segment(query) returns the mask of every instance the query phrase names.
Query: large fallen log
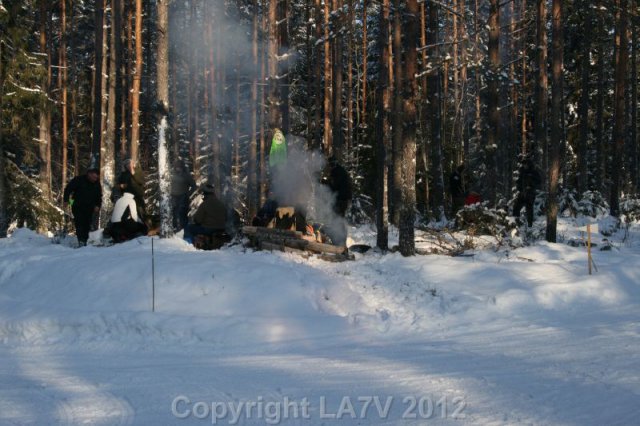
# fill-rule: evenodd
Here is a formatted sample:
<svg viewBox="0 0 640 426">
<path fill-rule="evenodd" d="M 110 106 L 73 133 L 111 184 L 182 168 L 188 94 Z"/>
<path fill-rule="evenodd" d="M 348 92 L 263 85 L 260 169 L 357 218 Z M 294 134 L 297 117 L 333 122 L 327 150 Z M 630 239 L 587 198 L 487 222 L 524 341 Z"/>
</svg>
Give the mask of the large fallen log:
<svg viewBox="0 0 640 426">
<path fill-rule="evenodd" d="M 312 255 L 309 252 L 285 246 L 280 244 L 271 243 L 266 241 L 261 243 L 261 248 L 264 250 L 269 250 L 271 251 L 276 250 L 290 253 L 294 253 L 302 256 L 303 257 L 308 258 Z"/>
<path fill-rule="evenodd" d="M 253 226 L 245 226 L 241 229 L 245 235 L 263 235 L 280 236 L 294 238 L 302 238 L 304 233 L 297 231 L 272 228 L 261 227 Z"/>
<path fill-rule="evenodd" d="M 270 250 L 277 250 L 296 253 L 300 254 L 304 253 L 308 254 L 312 253 L 320 255 L 326 260 L 339 261 L 353 259 L 353 256 L 349 255 L 347 247 L 341 246 L 336 246 L 306 239 L 303 233 L 295 231 L 261 227 L 245 226 L 242 232 L 253 240 L 255 245 L 261 249 Z"/>
<path fill-rule="evenodd" d="M 283 244 L 290 247 L 303 250 L 306 250 L 318 253 L 343 254 L 347 252 L 347 248 L 343 246 L 339 246 L 300 239 L 293 239 L 289 238 L 284 240 Z"/>
</svg>

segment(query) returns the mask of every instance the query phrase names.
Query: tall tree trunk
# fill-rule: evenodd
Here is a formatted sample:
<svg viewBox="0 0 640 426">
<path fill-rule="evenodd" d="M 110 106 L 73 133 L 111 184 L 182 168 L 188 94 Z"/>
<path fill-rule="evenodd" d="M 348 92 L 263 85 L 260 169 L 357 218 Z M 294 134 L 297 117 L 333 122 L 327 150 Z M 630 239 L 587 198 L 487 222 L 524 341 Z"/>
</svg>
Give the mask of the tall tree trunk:
<svg viewBox="0 0 640 426">
<path fill-rule="evenodd" d="M 528 99 L 529 92 L 526 90 L 528 83 L 528 53 L 527 49 L 528 43 L 526 35 L 521 35 L 522 40 L 521 45 L 522 56 L 521 65 L 521 69 L 523 93 L 522 110 L 520 132 L 521 130 L 521 149 L 522 153 L 528 153 L 528 122 L 527 115 L 528 113 L 526 99 Z M 526 22 L 527 0 L 522 0 L 520 13 L 521 25 L 522 29 L 526 28 Z"/>
<path fill-rule="evenodd" d="M 232 165 L 232 188 L 235 195 L 233 202 L 233 207 L 237 209 L 241 209 L 240 188 L 240 182 L 242 178 L 242 171 L 240 151 L 240 133 L 241 119 L 240 96 L 240 80 L 239 76 L 240 62 L 240 56 L 236 54 L 236 58 L 235 87 L 234 103 L 235 111 L 233 142 Z"/>
<path fill-rule="evenodd" d="M 580 197 L 587 190 L 588 184 L 588 147 L 589 125 L 590 69 L 591 32 L 593 27 L 591 19 L 590 0 L 584 0 L 582 4 L 585 12 L 583 24 L 582 54 L 581 65 L 581 95 L 579 107 L 580 127 L 580 134 L 578 143 L 577 158 L 578 167 L 577 180 L 577 189 Z"/>
<path fill-rule="evenodd" d="M 96 164 L 102 165 L 102 152 L 105 148 L 105 138 L 107 130 L 108 118 L 109 85 L 108 70 L 110 50 L 109 43 L 109 16 L 107 12 L 109 4 L 109 0 L 104 0 L 105 13 L 103 17 L 104 22 L 103 31 L 102 61 L 101 84 L 101 136 L 100 140 L 101 146 L 100 150 L 100 155 Z M 78 173 L 77 168 L 75 173 Z"/>
<path fill-rule="evenodd" d="M 210 133 L 212 133 L 211 138 L 212 147 L 211 154 L 211 162 L 209 170 L 209 180 L 213 182 L 215 189 L 220 193 L 222 187 L 221 178 L 222 180 L 221 167 L 221 150 L 219 134 L 221 126 L 219 116 L 219 106 L 223 104 L 224 94 L 224 85 L 222 75 L 222 43 L 219 37 L 215 37 L 221 33 L 211 33 L 215 40 L 215 55 L 210 50 L 209 64 L 210 62 L 210 85 L 211 125 Z"/>
<path fill-rule="evenodd" d="M 136 0 L 135 7 L 135 27 L 134 31 L 135 41 L 135 63 L 132 86 L 131 127 L 130 156 L 133 161 L 137 161 L 139 155 L 140 133 L 140 103 L 141 81 L 143 69 L 142 31 L 142 21 L 143 17 L 142 8 L 142 0 Z"/>
<path fill-rule="evenodd" d="M 210 144 L 211 138 L 211 134 L 212 110 L 210 78 L 211 67 L 210 63 L 207 63 L 202 71 L 203 75 L 203 110 L 205 116 L 203 122 L 203 136 L 207 144 Z M 201 174 L 199 157 L 201 149 L 200 138 L 195 138 L 190 146 L 190 153 L 192 160 L 195 181 L 199 181 Z"/>
<path fill-rule="evenodd" d="M 61 130 L 61 136 L 65 157 L 68 152 L 68 81 L 67 58 L 67 35 L 66 31 L 67 23 L 66 0 L 61 0 L 61 20 L 60 57 L 61 89 L 61 117 L 62 121 Z M 51 142 L 49 138 L 46 156 L 47 159 L 46 172 L 48 184 L 43 190 L 46 196 L 51 198 L 51 180 L 52 176 L 51 153 Z M 63 186 L 65 182 L 66 174 L 63 178 Z M 48 121 L 51 122 L 50 111 Z M 49 76 L 52 74 L 49 69 Z M 64 167 L 67 167 L 65 162 Z"/>
<path fill-rule="evenodd" d="M 415 166 L 416 146 L 417 104 L 419 100 L 419 94 L 416 76 L 417 68 L 417 46 L 419 38 L 419 9 L 417 0 L 407 0 L 406 29 L 405 34 L 406 48 L 404 69 L 405 73 L 404 80 L 403 167 L 403 191 L 399 232 L 399 248 L 402 255 L 411 256 L 415 254 L 415 238 L 414 231 L 416 194 L 415 179 L 416 171 Z"/>
<path fill-rule="evenodd" d="M 496 157 L 500 141 L 499 136 L 500 119 L 499 104 L 499 84 L 500 62 L 499 42 L 500 34 L 500 21 L 499 0 L 491 0 L 490 2 L 488 55 L 489 55 L 489 73 L 487 86 L 487 137 L 484 149 L 486 173 L 486 184 L 485 188 L 487 197 L 491 204 L 495 204 L 497 192 L 497 168 Z"/>
<path fill-rule="evenodd" d="M 94 52 L 95 56 L 94 85 L 93 114 L 92 125 L 92 145 L 91 149 L 92 157 L 91 161 L 95 164 L 99 164 L 100 153 L 102 138 L 102 119 L 103 77 L 103 62 L 104 28 L 104 2 L 101 0 L 97 0 L 95 8 L 95 47 Z"/>
<path fill-rule="evenodd" d="M 169 76 L 168 71 L 169 59 L 168 55 L 169 39 L 169 10 L 168 6 L 169 0 L 157 0 L 157 31 L 158 35 L 157 44 L 157 100 L 162 109 L 160 113 L 158 129 L 159 134 L 158 141 L 158 172 L 160 200 L 160 212 L 161 226 L 160 233 L 161 237 L 171 237 L 173 234 L 172 217 L 172 211 L 170 203 L 170 178 L 169 151 L 167 137 L 167 117 L 169 109 Z"/>
<path fill-rule="evenodd" d="M 40 51 L 46 58 L 46 64 L 47 76 L 42 87 L 45 87 L 47 100 L 45 106 L 40 110 L 39 125 L 39 133 L 40 187 L 46 199 L 51 199 L 51 113 L 48 98 L 50 97 L 51 81 L 51 55 L 48 40 L 50 14 L 46 7 L 46 2 L 40 1 Z M 66 139 L 63 138 L 63 171 L 66 172 Z M 62 21 L 65 22 L 64 6 L 62 9 Z M 63 180 L 62 185 L 66 184 L 66 175 L 63 175 Z M 61 36 L 65 30 L 61 27 Z M 63 56 L 61 46 L 61 57 Z"/>
<path fill-rule="evenodd" d="M 306 83 L 305 87 L 306 91 L 306 141 L 306 145 L 307 149 L 313 149 L 314 141 L 314 124 L 313 120 L 314 112 L 314 107 L 316 103 L 315 96 L 315 85 L 318 83 L 313 79 L 315 65 L 314 44 L 312 38 L 314 22 L 312 20 L 312 11 L 314 8 L 313 0 L 305 0 L 305 13 L 304 18 L 306 23 L 305 36 L 305 45 L 306 67 L 305 66 Z M 257 10 L 254 14 L 254 18 L 257 14 Z"/>
<path fill-rule="evenodd" d="M 547 212 L 546 241 L 555 243 L 557 238 L 558 192 L 560 173 L 560 150 L 562 143 L 562 131 L 563 79 L 563 48 L 564 48 L 562 27 L 563 23 L 562 12 L 562 0 L 553 0 L 552 7 L 552 29 L 553 33 L 552 50 L 552 99 L 551 122 L 551 137 L 549 149 L 548 189 Z"/>
<path fill-rule="evenodd" d="M 516 20 L 516 4 L 515 0 L 510 4 L 509 13 L 509 34 L 508 39 L 509 53 L 512 59 L 509 64 L 509 86 L 510 84 L 509 120 L 506 144 L 507 148 L 506 155 L 499 168 L 502 172 L 502 178 L 504 193 L 509 200 L 512 195 L 512 187 L 511 182 L 513 174 L 514 163 L 517 158 L 519 146 L 518 139 L 519 134 L 518 130 L 518 114 L 520 103 L 520 98 L 518 88 L 516 84 L 516 70 L 518 63 L 517 57 L 522 54 L 519 50 L 517 39 L 515 35 L 518 27 Z"/>
<path fill-rule="evenodd" d="M 67 112 L 68 118 L 68 122 L 67 126 L 71 125 L 71 129 L 77 126 L 73 126 L 78 122 L 78 114 L 77 101 L 79 89 L 74 85 L 69 86 L 67 81 L 67 88 L 70 89 L 71 94 L 70 115 L 69 112 L 69 107 Z M 67 137 L 71 136 L 71 143 L 73 150 L 74 169 L 79 170 L 79 158 L 80 154 L 79 145 L 79 139 L 78 132 L 73 132 Z M 75 22 L 74 18 L 75 16 L 73 2 L 70 4 L 69 17 L 71 28 L 74 28 Z M 71 55 L 71 63 L 69 69 L 74 70 L 78 69 L 76 57 L 75 55 Z M 65 40 L 68 44 L 66 51 L 73 52 L 76 50 L 72 40 Z M 64 75 L 63 80 L 68 80 Z M 68 61 L 65 57 L 65 63 Z"/>
<path fill-rule="evenodd" d="M 259 118 L 258 122 L 259 126 L 259 145 L 260 153 L 259 157 L 260 189 L 260 205 L 262 205 L 266 202 L 268 194 L 268 189 L 266 159 L 267 146 L 266 141 L 265 123 L 266 111 L 265 113 L 266 103 L 266 87 L 265 83 L 266 79 L 267 52 L 264 41 L 261 43 L 260 68 L 260 77 L 259 106 Z M 262 21 L 262 32 L 263 34 L 267 32 L 265 27 L 267 23 L 266 15 L 262 15 L 266 17 Z"/>
<path fill-rule="evenodd" d="M 427 126 L 429 122 L 427 114 L 428 108 L 423 101 L 419 103 L 419 121 L 421 142 L 419 146 L 420 151 L 418 155 L 419 169 L 421 172 L 421 192 L 424 199 L 423 206 L 423 214 L 427 217 L 430 213 L 430 182 L 429 175 L 430 171 L 429 162 L 429 140 Z M 420 46 L 427 46 L 426 29 L 426 19 L 425 2 L 420 3 Z M 427 85 L 428 77 L 423 71 L 420 83 L 421 99 L 427 100 Z M 421 59 L 422 67 L 426 67 L 427 63 L 427 50 L 423 48 L 421 51 Z"/>
<path fill-rule="evenodd" d="M 257 159 L 257 118 L 258 88 L 259 67 L 258 62 L 258 27 L 259 5 L 258 0 L 254 0 L 253 6 L 252 29 L 252 63 L 251 76 L 252 80 L 251 87 L 250 112 L 250 136 L 248 166 L 248 215 L 251 219 L 256 215 L 258 208 L 259 196 L 258 192 Z"/>
<path fill-rule="evenodd" d="M 116 41 L 114 35 L 115 23 L 112 19 L 111 32 L 109 43 L 109 53 L 105 58 L 108 62 L 108 97 L 106 125 L 106 131 L 102 143 L 100 161 L 101 159 L 100 168 L 102 177 L 101 181 L 102 187 L 102 208 L 100 216 L 100 223 L 105 224 L 108 220 L 108 215 L 112 210 L 111 195 L 115 179 L 116 129 L 116 121 L 115 116 L 119 106 L 115 101 L 117 80 L 116 77 L 116 70 L 117 66 L 114 53 Z M 115 7 L 115 0 L 111 0 L 112 18 Z"/>
<path fill-rule="evenodd" d="M 196 85 L 198 72 L 195 62 L 196 49 L 190 49 L 188 53 L 188 58 L 187 69 L 188 77 L 186 78 L 187 114 L 186 120 L 187 138 L 194 153 L 194 165 L 197 161 L 198 153 L 196 138 L 196 127 L 194 119 L 194 107 L 197 108 L 199 101 L 197 95 Z M 190 12 L 187 19 L 187 14 L 185 11 L 185 18 L 188 22 L 188 30 L 190 33 L 190 37 L 194 37 L 197 30 L 195 17 L 196 13 L 196 1 L 190 2 Z M 203 12 L 207 23 L 205 29 L 205 43 L 212 43 L 212 17 L 209 10 L 209 2 L 205 2 Z M 208 112 L 212 104 L 209 100 L 208 87 L 204 92 L 206 111 Z M 209 53 L 209 58 L 213 54 L 212 47 L 208 49 Z M 205 78 L 205 86 L 208 86 L 208 79 Z M 209 116 L 205 121 L 209 122 Z M 208 65 L 211 65 L 211 59 Z"/>
<path fill-rule="evenodd" d="M 9 220 L 7 210 L 8 198 L 6 178 L 6 168 L 5 170 L 6 160 L 4 142 L 2 131 L 2 126 L 0 126 L 0 238 L 6 238 L 9 224 L 8 221 Z M 4 74 L 4 46 L 2 42 L 0 42 L 0 117 L 2 117 L 3 111 Z"/>
<path fill-rule="evenodd" d="M 460 94 L 459 80 L 459 48 L 461 41 L 459 32 L 458 13 L 457 9 L 458 4 L 455 0 L 452 6 L 455 12 L 456 13 L 451 13 L 452 25 L 451 47 L 452 51 L 452 62 L 451 60 L 453 76 L 453 105 L 452 140 L 456 162 L 460 162 L 462 158 L 462 150 L 463 152 L 460 121 L 460 102 L 459 98 Z"/>
<path fill-rule="evenodd" d="M 144 45 L 143 49 L 144 53 L 143 66 L 141 76 L 141 82 L 143 86 L 140 96 L 141 112 L 140 139 L 138 149 L 139 154 L 136 161 L 143 167 L 150 167 L 154 160 L 153 153 L 156 152 L 157 142 L 157 130 L 156 126 L 157 116 L 156 110 L 157 100 L 157 93 L 153 90 L 157 85 L 157 74 L 153 71 L 157 69 L 157 58 L 153 56 L 157 49 L 157 41 L 154 46 L 154 39 L 153 34 L 158 34 L 157 21 L 157 2 L 149 1 L 143 2 L 143 22 L 144 28 L 143 32 L 146 38 L 142 38 Z M 144 19 L 147 15 L 150 19 Z"/>
<path fill-rule="evenodd" d="M 311 146 L 312 149 L 324 148 L 323 137 L 324 124 L 323 119 L 324 92 L 322 84 L 324 65 L 322 51 L 317 43 L 323 39 L 324 33 L 322 0 L 314 0 L 314 17 L 315 35 L 313 63 L 314 63 L 313 84 L 314 112 L 314 131 Z"/>
<path fill-rule="evenodd" d="M 430 4 L 429 11 L 426 38 L 426 43 L 429 47 L 427 55 L 431 62 L 433 68 L 429 73 L 427 79 L 427 115 L 431 121 L 430 135 L 431 159 L 430 175 L 432 183 L 431 199 L 432 215 L 436 221 L 440 221 L 444 215 L 445 194 L 443 170 L 442 135 L 441 94 L 441 74 L 438 65 L 439 57 L 437 43 L 438 45 L 438 10 L 436 5 Z"/>
<path fill-rule="evenodd" d="M 347 59 L 347 66 L 346 70 L 347 74 L 347 96 L 346 103 L 347 101 L 346 131 L 345 150 L 347 154 L 344 158 L 351 158 L 352 153 L 351 151 L 353 143 L 353 34 L 354 16 L 353 12 L 354 4 L 353 5 L 354 0 L 348 0 L 348 16 L 347 47 L 346 51 Z"/>
<path fill-rule="evenodd" d="M 121 64 L 121 121 L 122 119 L 121 134 L 120 151 L 117 158 L 122 160 L 128 156 L 130 151 L 131 129 L 131 106 L 132 92 L 130 76 L 133 74 L 132 70 L 133 64 L 131 60 L 133 49 L 133 10 L 134 12 L 133 2 L 123 2 L 121 1 L 123 11 L 121 15 L 124 22 L 124 32 L 120 46 L 121 52 L 120 60 Z M 122 167 L 117 163 L 116 167 L 119 171 Z"/>
<path fill-rule="evenodd" d="M 546 28 L 547 16 L 546 0 L 537 0 L 537 55 L 536 59 L 537 73 L 537 82 L 535 86 L 536 94 L 535 133 L 534 131 L 536 150 L 542 150 L 543 154 L 543 169 L 548 171 L 547 160 L 547 118 L 548 86 L 547 63 L 547 32 Z"/>
<path fill-rule="evenodd" d="M 607 12 L 599 6 L 598 15 L 598 24 L 600 40 L 598 48 L 597 77 L 596 117 L 595 122 L 596 129 L 595 133 L 596 153 L 596 175 L 592 186 L 599 191 L 604 191 L 607 186 L 606 181 L 607 150 L 604 138 L 604 121 L 605 93 L 607 89 L 607 85 L 605 79 L 605 57 L 608 47 L 605 42 L 604 14 Z M 602 6 L 601 0 L 597 5 Z"/>
<path fill-rule="evenodd" d="M 474 74 L 475 80 L 475 122 L 474 127 L 476 144 L 480 144 L 482 139 L 482 114 L 481 97 L 482 83 L 480 67 L 476 65 Z M 474 0 L 474 35 L 475 55 L 474 59 L 476 64 L 480 64 L 480 25 L 479 4 L 479 0 Z"/>
<path fill-rule="evenodd" d="M 282 108 L 280 96 L 281 94 L 280 88 L 279 73 L 280 68 L 278 58 L 279 54 L 278 7 L 278 0 L 269 0 L 268 19 L 268 73 L 269 83 L 268 106 L 268 120 L 269 134 L 268 142 L 272 140 L 274 133 L 276 129 L 282 129 Z"/>
<path fill-rule="evenodd" d="M 460 21 L 458 38 L 461 44 L 460 49 L 462 62 L 461 67 L 460 78 L 462 86 L 460 102 L 460 132 L 459 136 L 462 140 L 463 150 L 463 162 L 467 165 L 470 155 L 470 148 L 468 127 L 469 123 L 468 110 L 468 96 L 466 92 L 468 89 L 468 51 L 464 40 L 468 40 L 468 35 L 465 18 L 466 14 L 465 6 L 466 0 L 459 0 L 458 7 L 458 12 L 463 16 Z"/>
<path fill-rule="evenodd" d="M 620 213 L 620 207 L 621 171 L 618 165 L 622 165 L 622 155 L 624 147 L 625 137 L 625 94 L 628 59 L 628 40 L 627 33 L 628 5 L 627 0 L 617 0 L 616 49 L 615 86 L 614 103 L 614 120 L 613 139 L 612 144 L 614 149 L 613 156 L 613 164 L 611 177 L 610 212 L 612 216 L 619 217 Z"/>
<path fill-rule="evenodd" d="M 333 143 L 332 124 L 333 120 L 332 101 L 332 84 L 331 56 L 330 27 L 330 21 L 331 11 L 329 5 L 329 0 L 324 0 L 324 62 L 323 66 L 324 70 L 324 114 L 323 137 L 323 150 L 327 156 L 331 155 L 333 150 Z"/>
<path fill-rule="evenodd" d="M 279 80 L 279 94 L 278 94 L 281 110 L 282 130 L 285 135 L 289 134 L 290 130 L 289 85 L 291 80 L 289 75 L 290 69 L 289 23 L 288 12 L 289 0 L 279 0 L 278 5 L 278 31 L 279 35 L 278 50 L 279 54 L 278 65 Z"/>
<path fill-rule="evenodd" d="M 638 144 L 638 84 L 638 77 L 637 66 L 638 56 L 637 52 L 638 36 L 638 16 L 632 17 L 632 42 L 631 77 L 631 107 L 630 158 L 631 156 L 630 171 L 631 189 L 633 193 L 637 195 L 640 189 L 639 168 L 640 154 Z"/>
<path fill-rule="evenodd" d="M 113 31 L 112 36 L 114 39 L 112 43 L 112 52 L 115 69 L 114 77 L 115 81 L 114 99 L 115 111 L 114 118 L 115 122 L 114 151 L 115 156 L 114 173 L 118 170 L 123 159 L 120 157 L 121 149 L 123 125 L 123 91 L 124 87 L 123 72 L 123 47 L 122 34 L 124 5 L 123 0 L 112 0 L 113 16 Z"/>
<path fill-rule="evenodd" d="M 379 30 L 380 68 L 377 84 L 377 94 L 378 112 L 376 120 L 376 210 L 377 245 L 382 250 L 388 250 L 388 196 L 387 185 L 388 179 L 387 156 L 389 141 L 389 103 L 390 99 L 389 88 L 389 25 L 390 9 L 389 0 L 382 0 L 379 15 Z"/>
<path fill-rule="evenodd" d="M 343 31 L 344 15 L 342 9 L 342 0 L 333 0 L 333 4 L 334 30 L 335 34 L 332 52 L 333 56 L 332 67 L 333 69 L 332 74 L 333 92 L 332 90 L 333 112 L 332 130 L 333 140 L 333 153 L 341 162 L 343 158 L 344 139 L 342 118 L 343 84 Z"/>
<path fill-rule="evenodd" d="M 362 105 L 360 113 L 359 127 L 361 127 L 363 131 L 367 124 L 367 93 L 368 59 L 368 35 L 367 14 L 368 0 L 363 0 L 362 43 L 362 56 L 361 99 Z"/>
<path fill-rule="evenodd" d="M 393 109 L 391 114 L 392 122 L 392 163 L 390 189 L 391 196 L 389 205 L 391 221 L 395 226 L 399 226 L 400 216 L 400 211 L 402 207 L 402 192 L 403 186 L 402 175 L 403 161 L 402 163 L 403 143 L 403 85 L 402 42 L 402 11 L 401 0 L 394 0 L 393 4 L 394 8 L 393 15 L 393 30 L 392 34 L 393 44 L 393 66 L 394 70 L 393 81 Z"/>
</svg>

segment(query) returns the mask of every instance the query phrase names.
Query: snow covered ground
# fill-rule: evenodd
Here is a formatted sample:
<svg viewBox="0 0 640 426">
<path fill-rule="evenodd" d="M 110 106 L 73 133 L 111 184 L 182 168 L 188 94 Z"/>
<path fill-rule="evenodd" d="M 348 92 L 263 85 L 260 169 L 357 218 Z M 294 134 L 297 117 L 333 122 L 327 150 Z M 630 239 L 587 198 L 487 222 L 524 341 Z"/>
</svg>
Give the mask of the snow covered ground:
<svg viewBox="0 0 640 426">
<path fill-rule="evenodd" d="M 628 425 L 640 423 L 640 228 L 609 236 L 612 250 L 602 251 L 603 236 L 597 236 L 594 258 L 599 272 L 587 275 L 586 248 L 541 242 L 522 249 L 478 250 L 465 257 L 380 255 L 374 252 L 358 255 L 356 261 L 336 264 L 282 253 L 255 252 L 236 246 L 213 252 L 196 251 L 179 239 L 155 240 L 155 314 L 152 309 L 151 239 L 143 238 L 113 247 L 70 248 L 23 229 L 0 241 L 0 424 L 119 424 L 154 425 L 185 424 L 507 424 Z M 566 241 L 579 235 L 573 221 L 563 220 L 558 234 Z M 356 242 L 369 242 L 373 234 L 364 227 L 353 232 Z"/>
</svg>

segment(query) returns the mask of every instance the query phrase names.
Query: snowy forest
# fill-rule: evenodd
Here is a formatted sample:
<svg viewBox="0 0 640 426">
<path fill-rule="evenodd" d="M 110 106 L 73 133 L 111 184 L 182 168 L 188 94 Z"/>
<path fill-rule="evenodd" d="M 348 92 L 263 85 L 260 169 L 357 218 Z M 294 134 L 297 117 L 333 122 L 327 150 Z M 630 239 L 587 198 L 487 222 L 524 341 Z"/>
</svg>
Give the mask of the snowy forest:
<svg viewBox="0 0 640 426">
<path fill-rule="evenodd" d="M 346 167 L 355 185 L 350 220 L 376 224 L 378 248 L 387 249 L 389 225 L 399 227 L 399 251 L 405 255 L 415 254 L 414 228 L 455 219 L 448 180 L 460 164 L 465 166 L 470 191 L 477 193 L 488 211 L 511 211 L 519 194 L 515 183 L 523 160 L 530 157 L 543 178 L 536 196 L 537 215 L 546 215 L 546 241 L 556 242 L 557 215 L 596 205 L 607 209 L 614 218 L 638 206 L 639 171 L 638 120 L 638 2 L 625 0 L 269 0 L 57 0 L 1 0 L 0 9 L 0 237 L 16 226 L 52 232 L 62 226 L 62 190 L 73 176 L 84 174 L 89 164 L 99 164 L 103 192 L 102 221 L 110 213 L 113 182 L 126 157 L 138 161 L 149 177 L 146 190 L 152 212 L 159 218 L 166 164 L 182 159 L 198 183 L 210 182 L 247 224 L 268 196 L 268 154 L 275 129 L 282 129 L 289 145 L 335 158 Z M 168 124 L 166 138 L 159 134 L 163 118 Z"/>
<path fill-rule="evenodd" d="M 640 153 L 638 130 L 639 0 L 0 0 L 0 425 L 199 425 L 203 424 L 284 425 L 640 425 Z"/>
</svg>

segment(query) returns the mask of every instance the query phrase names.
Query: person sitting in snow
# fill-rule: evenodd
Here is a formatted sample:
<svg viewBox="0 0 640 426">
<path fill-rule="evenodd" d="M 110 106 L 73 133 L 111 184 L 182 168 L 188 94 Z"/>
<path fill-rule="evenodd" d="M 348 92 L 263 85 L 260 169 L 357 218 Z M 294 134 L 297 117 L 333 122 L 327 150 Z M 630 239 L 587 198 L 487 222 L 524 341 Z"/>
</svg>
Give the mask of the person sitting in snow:
<svg viewBox="0 0 640 426">
<path fill-rule="evenodd" d="M 115 243 L 127 241 L 140 236 L 146 235 L 148 231 L 147 227 L 138 214 L 133 192 L 129 189 L 125 189 L 123 195 L 119 198 L 114 207 L 110 222 L 105 229 L 104 234 L 110 235 Z"/>
<path fill-rule="evenodd" d="M 138 215 L 143 222 L 144 220 L 146 209 L 144 197 L 145 193 L 144 187 L 145 185 L 145 178 L 144 173 L 141 168 L 137 167 L 135 162 L 129 158 L 124 160 L 123 165 L 123 170 L 118 177 L 117 182 L 119 188 L 122 193 L 128 192 L 134 196 Z"/>
<path fill-rule="evenodd" d="M 226 207 L 220 199 L 216 196 L 213 184 L 203 184 L 201 188 L 204 198 L 193 217 L 193 223 L 188 225 L 185 230 L 184 238 L 188 241 L 196 243 L 196 237 L 201 236 L 218 239 L 226 236 L 227 211 Z"/>
<path fill-rule="evenodd" d="M 270 192 L 269 196 L 263 205 L 258 211 L 256 215 L 252 220 L 252 226 L 264 227 L 268 226 L 268 225 L 275 216 L 278 207 L 278 203 Z"/>
</svg>

